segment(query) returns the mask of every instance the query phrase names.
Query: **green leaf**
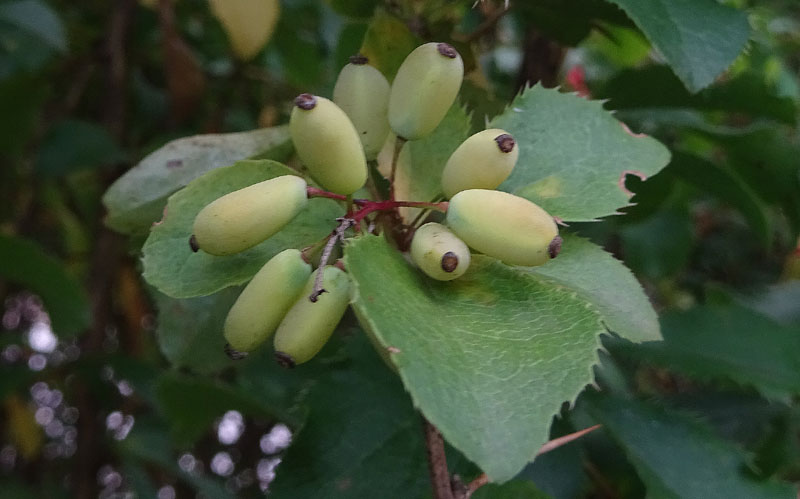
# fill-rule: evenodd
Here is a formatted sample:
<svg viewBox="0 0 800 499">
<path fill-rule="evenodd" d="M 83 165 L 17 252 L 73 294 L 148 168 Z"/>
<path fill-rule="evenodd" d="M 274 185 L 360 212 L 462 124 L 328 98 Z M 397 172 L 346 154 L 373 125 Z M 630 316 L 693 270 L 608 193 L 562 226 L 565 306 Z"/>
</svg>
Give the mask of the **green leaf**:
<svg viewBox="0 0 800 499">
<path fill-rule="evenodd" d="M 184 299 L 175 299 L 153 290 L 154 297 L 158 311 L 158 322 L 157 335 L 160 348 L 165 357 L 176 367 L 189 369 L 195 372 L 207 374 L 216 372 L 231 365 L 231 361 L 224 353 L 225 340 L 223 334 L 223 325 L 228 312 L 241 291 L 239 288 L 229 288 L 207 296 Z"/>
<path fill-rule="evenodd" d="M 782 326 L 755 312 L 735 305 L 697 307 L 685 312 L 667 314 L 661 318 L 664 343 L 647 343 L 636 346 L 620 343 L 610 348 L 668 368 L 705 379 L 727 379 L 744 386 L 751 386 L 767 397 L 783 399 L 800 393 L 800 359 L 796 356 L 800 348 L 800 328 Z"/>
<path fill-rule="evenodd" d="M 279 19 L 270 47 L 276 51 L 280 58 L 281 64 L 276 69 L 284 73 L 284 77 L 294 86 L 303 88 L 307 91 L 318 94 L 321 81 L 324 76 L 326 57 L 323 45 L 320 41 L 324 28 L 321 2 L 295 2 L 282 5 Z"/>
<path fill-rule="evenodd" d="M 54 332 L 62 338 L 80 333 L 89 326 L 91 320 L 89 299 L 80 282 L 67 272 L 62 263 L 44 252 L 37 244 L 22 238 L 0 235 L 0 274 L 5 280 L 23 286 L 40 297 L 49 316 Z"/>
<path fill-rule="evenodd" d="M 374 498 L 378 490 L 380 498 L 399 499 L 422 497 L 430 488 L 420 416 L 414 410 L 397 377 L 384 365 L 360 333 L 347 341 L 348 360 L 325 371 L 305 399 L 310 408 L 308 420 L 295 436 L 276 474 L 276 481 L 270 485 L 270 496 L 276 499 L 324 497 L 334 499 Z"/>
<path fill-rule="evenodd" d="M 611 23 L 617 25 L 626 25 L 631 23 L 623 13 L 614 6 L 602 0 L 538 0 L 534 2 L 521 2 L 514 5 L 514 10 L 520 12 L 519 21 L 532 24 L 536 30 L 543 33 L 549 38 L 557 40 L 563 44 L 571 46 L 576 46 L 586 37 L 601 24 Z"/>
<path fill-rule="evenodd" d="M 450 109 L 444 119 L 430 135 L 422 139 L 406 142 L 398 160 L 395 182 L 395 199 L 431 201 L 441 195 L 441 174 L 450 156 L 468 136 L 470 125 L 470 117 L 462 106 L 456 102 Z M 400 213 L 408 220 L 413 219 L 421 210 L 412 208 L 401 208 Z"/>
<path fill-rule="evenodd" d="M 669 168 L 671 172 L 686 182 L 699 188 L 705 193 L 713 195 L 722 201 L 730 204 L 743 215 L 763 246 L 769 248 L 772 243 L 772 225 L 766 204 L 734 170 L 721 168 L 711 162 L 696 156 L 684 153 L 676 153 Z"/>
<path fill-rule="evenodd" d="M 800 189 L 800 180 L 798 176 L 797 159 L 800 154 L 800 136 L 789 127 L 776 127 L 771 129 L 764 129 L 746 136 L 721 138 L 720 141 L 726 150 L 727 163 L 749 187 L 755 191 L 759 197 L 769 202 L 783 203 L 786 214 L 790 215 L 793 206 L 796 210 Z"/>
<path fill-rule="evenodd" d="M 654 0 L 645 3 L 632 0 L 609 0 L 622 8 L 645 34 L 654 46 L 664 57 L 689 90 L 696 92 L 707 86 L 734 61 L 744 48 L 748 40 L 750 31 L 746 13 L 713 0 Z"/>
<path fill-rule="evenodd" d="M 739 137 L 765 129 L 770 129 L 774 127 L 773 123 L 766 120 L 757 120 L 745 126 L 734 126 L 727 124 L 720 124 L 711 119 L 708 114 L 694 109 L 676 108 L 645 107 L 633 109 L 624 109 L 614 114 L 624 122 L 629 124 L 633 129 L 646 131 L 651 134 L 672 134 L 676 128 L 682 128 L 699 131 L 711 136 L 728 136 Z"/>
<path fill-rule="evenodd" d="M 35 36 L 52 48 L 61 52 L 66 52 L 68 48 L 64 27 L 56 12 L 45 3 L 37 0 L 19 0 L 0 4 L 0 21 L 13 25 Z"/>
<path fill-rule="evenodd" d="M 368 26 L 366 22 L 348 22 L 342 26 L 338 36 L 338 40 L 335 49 L 332 60 L 333 68 L 338 71 L 349 62 L 349 58 L 359 52 Z"/>
<path fill-rule="evenodd" d="M 586 397 L 589 413 L 594 416 L 623 448 L 648 489 L 648 497 L 675 498 L 701 497 L 705 499 L 793 499 L 797 494 L 789 484 L 770 482 L 759 482 L 746 475 L 744 471 L 748 463 L 742 451 L 729 442 L 722 440 L 705 425 L 686 415 L 641 402 L 592 394 Z"/>
<path fill-rule="evenodd" d="M 202 175 L 216 168 L 227 166 L 245 158 L 258 157 L 281 160 L 287 148 L 291 150 L 291 141 L 286 126 L 237 133 L 193 136 L 172 141 L 150 154 L 111 185 L 102 198 L 108 212 L 106 224 L 113 229 L 126 234 L 144 233 L 160 218 L 168 196 Z"/>
<path fill-rule="evenodd" d="M 603 109 L 600 102 L 587 100 L 537 85 L 521 94 L 506 111 L 492 121 L 490 126 L 505 129 L 515 137 L 520 148 L 519 160 L 510 176 L 499 188 L 534 201 L 554 216 L 566 221 L 590 221 L 600 217 L 617 213 L 617 209 L 628 204 L 630 195 L 624 188 L 624 176 L 629 173 L 647 177 L 655 174 L 669 162 L 669 151 L 656 140 L 646 136 L 635 136 Z"/>
<path fill-rule="evenodd" d="M 105 165 L 110 165 L 124 159 L 125 155 L 109 132 L 103 127 L 91 122 L 70 119 L 66 119 L 54 125 L 45 138 L 39 150 L 39 155 L 36 168 L 39 173 L 55 176 L 67 174 L 79 169 L 94 168 Z"/>
<path fill-rule="evenodd" d="M 270 421 L 274 420 L 280 413 L 280 408 L 272 408 L 263 400 L 235 387 L 205 378 L 192 377 L 169 372 L 161 376 L 157 382 L 156 389 L 160 409 L 171 425 L 171 433 L 179 445 L 190 446 L 212 429 L 212 422 L 229 410 L 237 410 L 247 415 Z"/>
<path fill-rule="evenodd" d="M 678 121 L 669 114 L 678 111 L 687 112 L 690 108 L 707 111 L 723 111 L 792 124 L 797 121 L 797 105 L 791 98 L 777 95 L 772 85 L 767 83 L 762 72 L 747 71 L 720 82 L 694 95 L 688 92 L 677 77 L 673 74 L 667 66 L 650 65 L 642 68 L 621 70 L 594 93 L 599 97 L 609 99 L 608 107 L 614 109 L 636 110 L 641 109 L 652 109 L 650 120 L 663 121 Z M 716 128 L 722 131 L 726 129 L 747 129 L 747 127 L 716 124 Z M 667 114 L 666 119 L 658 114 L 661 110 Z"/>
<path fill-rule="evenodd" d="M 494 484 L 490 483 L 478 489 L 471 497 L 473 499 L 550 499 L 551 496 L 539 490 L 532 481 L 514 480 L 501 485 Z"/>
<path fill-rule="evenodd" d="M 571 499 L 583 496 L 582 492 L 588 490 L 590 481 L 585 469 L 585 458 L 584 448 L 579 442 L 561 446 L 543 454 L 536 456 L 535 460 L 527 466 L 517 478 L 530 480 L 543 492 L 549 495 L 554 499 Z M 551 440 L 572 433 L 578 429 L 564 419 L 557 417 L 553 419 L 550 436 Z"/>
<path fill-rule="evenodd" d="M 399 19 L 387 13 L 383 10 L 378 10 L 368 26 L 361 50 L 362 54 L 368 57 L 369 63 L 379 69 L 391 83 L 396 73 L 406 56 L 420 44 L 419 39 L 411 33 L 406 24 Z"/>
<path fill-rule="evenodd" d="M 557 258 L 539 267 L 519 267 L 519 271 L 526 271 L 577 292 L 579 296 L 592 304 L 600 313 L 608 328 L 623 337 L 635 342 L 661 339 L 661 335 L 657 316 L 641 286 L 629 269 L 621 262 L 590 241 L 571 234 L 561 234 L 564 239 L 561 251 Z"/>
<path fill-rule="evenodd" d="M 337 203 L 328 199 L 316 198 L 309 200 L 308 206 L 279 233 L 250 249 L 234 255 L 216 256 L 200 251 L 193 253 L 188 244 L 195 217 L 200 210 L 214 200 L 228 193 L 274 177 L 297 173 L 282 164 L 268 160 L 250 160 L 239 162 L 232 166 L 209 172 L 169 198 L 164 219 L 154 226 L 143 248 L 144 277 L 151 284 L 167 295 L 176 298 L 185 298 L 210 294 L 226 287 L 245 283 L 261 268 L 268 259 L 286 248 L 301 248 L 320 240 L 329 233 L 335 225 L 334 219 L 341 214 Z"/>
<path fill-rule="evenodd" d="M 592 378 L 591 369 L 597 358 L 597 335 L 604 331 L 599 316 L 586 301 L 560 286 L 480 256 L 474 257 L 470 270 L 458 280 L 447 282 L 433 281 L 414 268 L 381 237 L 365 236 L 352 241 L 345 247 L 346 266 L 356 285 L 353 302 L 359 320 L 391 359 L 415 403 L 451 444 L 479 466 L 494 480 L 502 482 L 513 478 L 535 454 L 547 439 L 551 417 L 564 401 L 573 399 Z"/>
<path fill-rule="evenodd" d="M 687 265 L 693 249 L 694 236 L 692 220 L 685 206 L 661 207 L 661 209 L 638 223 L 626 224 L 621 228 L 620 233 L 626 262 L 635 273 L 654 279 L 659 279 L 674 275 Z"/>
</svg>

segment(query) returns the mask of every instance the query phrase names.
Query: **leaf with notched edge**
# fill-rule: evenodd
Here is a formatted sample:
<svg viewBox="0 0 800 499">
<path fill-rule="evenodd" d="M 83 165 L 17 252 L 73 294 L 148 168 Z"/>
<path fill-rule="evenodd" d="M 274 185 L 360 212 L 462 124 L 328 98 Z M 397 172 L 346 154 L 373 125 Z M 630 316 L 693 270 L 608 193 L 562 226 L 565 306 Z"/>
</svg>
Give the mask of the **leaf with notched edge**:
<svg viewBox="0 0 800 499">
<path fill-rule="evenodd" d="M 624 187 L 625 174 L 633 174 L 645 178 L 654 175 L 669 163 L 670 153 L 663 145 L 651 137 L 633 134 L 602 107 L 602 102 L 588 100 L 537 85 L 523 92 L 504 113 L 494 119 L 490 126 L 505 129 L 515 137 L 520 149 L 519 160 L 510 176 L 499 188 L 530 200 L 538 204 L 552 215 L 566 221 L 591 221 L 604 216 L 616 214 L 618 209 L 629 204 L 629 193 Z"/>
<path fill-rule="evenodd" d="M 644 33 L 654 46 L 664 57 L 687 88 L 694 93 L 711 84 L 717 76 L 729 67 L 746 46 L 750 33 L 747 13 L 714 0 L 652 0 L 645 2 L 630 0 L 609 0 L 622 8 Z"/>
<path fill-rule="evenodd" d="M 597 360 L 598 334 L 605 331 L 598 313 L 586 300 L 562 286 L 477 255 L 467 273 L 457 280 L 447 282 L 433 281 L 406 262 L 402 255 L 379 236 L 363 236 L 350 241 L 345 248 L 345 264 L 355 284 L 353 305 L 360 322 L 390 357 L 413 400 L 429 420 L 440 429 L 445 438 L 497 482 L 512 479 L 533 457 L 547 439 L 551 418 L 564 401 L 572 400 L 592 379 L 591 367 Z"/>
</svg>

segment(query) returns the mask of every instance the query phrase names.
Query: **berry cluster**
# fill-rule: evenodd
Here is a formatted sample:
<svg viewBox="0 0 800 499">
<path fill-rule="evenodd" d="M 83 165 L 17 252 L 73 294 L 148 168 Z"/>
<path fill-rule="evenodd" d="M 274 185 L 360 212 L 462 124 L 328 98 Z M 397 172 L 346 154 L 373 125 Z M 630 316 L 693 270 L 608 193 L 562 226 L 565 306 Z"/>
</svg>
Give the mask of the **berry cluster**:
<svg viewBox="0 0 800 499">
<path fill-rule="evenodd" d="M 439 125 L 458 94 L 463 77 L 463 63 L 457 51 L 446 43 L 429 43 L 416 48 L 403 62 L 392 84 L 360 54 L 340 71 L 332 100 L 304 93 L 295 98 L 289 128 L 297 154 L 311 177 L 324 189 L 309 186 L 301 176 L 287 175 L 261 182 L 220 197 L 197 213 L 190 242 L 194 251 L 202 250 L 214 255 L 231 255 L 245 250 L 276 234 L 304 209 L 310 197 L 325 197 L 346 202 L 346 212 L 333 232 L 323 242 L 303 250 L 287 249 L 269 260 L 247 285 L 228 314 L 224 327 L 231 357 L 251 351 L 273 335 L 277 361 L 288 367 L 308 361 L 322 348 L 345 313 L 350 300 L 351 283 L 341 261 L 327 265 L 334 247 L 350 235 L 381 232 L 411 234 L 410 248 L 399 239 L 398 248 L 409 249 L 411 259 L 428 277 L 446 282 L 464 275 L 470 264 L 470 248 L 511 265 L 538 266 L 557 255 L 562 242 L 554 219 L 533 202 L 495 189 L 510 175 L 520 153 L 514 137 L 502 129 L 488 129 L 472 135 L 455 150 L 444 167 L 440 189 L 449 202 L 402 201 L 394 199 L 393 187 L 387 200 L 353 199 L 353 194 L 364 187 L 369 177 L 368 165 L 391 140 L 395 152 L 389 179 L 392 183 L 400 150 L 405 141 L 423 139 Z M 400 206 L 445 211 L 444 224 L 421 220 L 404 225 L 396 213 Z M 311 262 L 319 255 L 317 270 L 312 272 Z"/>
</svg>

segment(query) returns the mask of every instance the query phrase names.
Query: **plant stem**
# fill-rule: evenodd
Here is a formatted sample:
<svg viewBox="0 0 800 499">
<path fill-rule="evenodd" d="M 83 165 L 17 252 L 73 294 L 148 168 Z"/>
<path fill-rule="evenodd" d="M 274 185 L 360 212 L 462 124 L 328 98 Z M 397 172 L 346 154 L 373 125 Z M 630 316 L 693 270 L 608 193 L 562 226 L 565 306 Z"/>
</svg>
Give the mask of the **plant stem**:
<svg viewBox="0 0 800 499">
<path fill-rule="evenodd" d="M 322 286 L 324 269 L 336 243 L 344 240 L 346 230 L 358 223 L 353 218 L 338 218 L 339 225 L 334 230 L 329 237 L 322 254 L 317 271 L 312 292 L 308 299 L 315 303 L 320 295 L 326 291 Z"/>
<path fill-rule="evenodd" d="M 485 485 L 489 482 L 488 476 L 484 473 L 483 473 L 470 482 L 466 487 L 466 491 L 465 498 L 469 499 L 473 493 L 481 487 Z"/>
<path fill-rule="evenodd" d="M 426 219 L 430 212 L 430 209 L 426 209 L 421 211 L 409 225 L 416 229 Z M 442 198 L 441 196 L 437 196 L 430 202 L 439 202 Z"/>
<path fill-rule="evenodd" d="M 447 465 L 446 456 L 443 437 L 435 426 L 422 416 L 431 482 L 433 490 L 433 495 L 434 499 L 455 499 L 452 488 L 450 476 Z"/>
<path fill-rule="evenodd" d="M 599 424 L 597 424 L 592 426 L 561 437 L 556 438 L 545 443 L 537 452 L 537 456 L 548 452 L 573 441 L 603 426 Z"/>
<path fill-rule="evenodd" d="M 348 196 L 346 196 L 330 192 L 317 188 L 311 186 L 307 186 L 306 190 L 308 198 L 317 197 L 321 197 L 333 199 L 341 201 L 347 201 Z"/>
<path fill-rule="evenodd" d="M 439 211 L 446 212 L 449 202 L 443 202 L 436 203 L 426 202 L 404 201 L 396 201 L 391 200 L 387 201 L 369 201 L 362 203 L 362 208 L 351 216 L 357 222 L 359 222 L 370 213 L 377 211 L 392 211 L 400 207 L 409 207 L 434 209 Z M 362 200 L 356 200 L 357 203 Z"/>
</svg>

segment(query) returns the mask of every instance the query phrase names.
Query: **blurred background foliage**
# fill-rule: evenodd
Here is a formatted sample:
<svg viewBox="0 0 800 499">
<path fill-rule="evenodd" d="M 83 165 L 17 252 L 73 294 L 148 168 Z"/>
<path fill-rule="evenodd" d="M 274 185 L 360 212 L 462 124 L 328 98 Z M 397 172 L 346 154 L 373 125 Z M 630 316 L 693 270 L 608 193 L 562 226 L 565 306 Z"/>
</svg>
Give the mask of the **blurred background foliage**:
<svg viewBox="0 0 800 499">
<path fill-rule="evenodd" d="M 270 127 L 286 123 L 292 97 L 305 91 L 329 96 L 339 69 L 364 42 L 397 55 L 380 69 L 390 74 L 414 46 L 424 40 L 450 41 L 463 53 L 468 73 L 461 95 L 477 128 L 504 108 L 525 85 L 536 82 L 603 101 L 632 131 L 654 135 L 673 151 L 670 166 L 646 181 L 628 174 L 626 186 L 635 196 L 623 215 L 569 228 L 601 244 L 634 271 L 660 314 L 664 341 L 635 345 L 609 335 L 593 387 L 554 419 L 552 438 L 601 422 L 605 428 L 538 458 L 510 484 L 486 486 L 474 498 L 793 497 L 789 482 L 800 482 L 800 135 L 797 124 L 800 101 L 800 5 L 791 0 L 729 0 L 749 26 L 746 48 L 710 86 L 692 69 L 693 52 L 676 52 L 620 9 L 630 2 L 589 0 L 520 2 L 419 0 L 284 0 L 271 42 L 246 63 L 234 57 L 226 33 L 205 0 L 99 1 L 1 0 L 0 11 L 0 294 L 4 301 L 0 339 L 0 485 L 3 497 L 252 497 L 269 490 L 273 497 L 430 497 L 419 419 L 397 379 L 382 365 L 351 318 L 315 363 L 299 372 L 282 372 L 264 352 L 234 366 L 222 354 L 221 321 L 237 290 L 182 301 L 161 295 L 142 283 L 137 256 L 143 234 L 125 238 L 105 227 L 101 196 L 109 184 L 151 151 L 178 137 Z M 468 481 L 480 472 L 451 448 L 451 468 Z M 679 8 L 685 0 L 653 2 L 674 5 L 679 24 L 698 22 Z"/>
</svg>

